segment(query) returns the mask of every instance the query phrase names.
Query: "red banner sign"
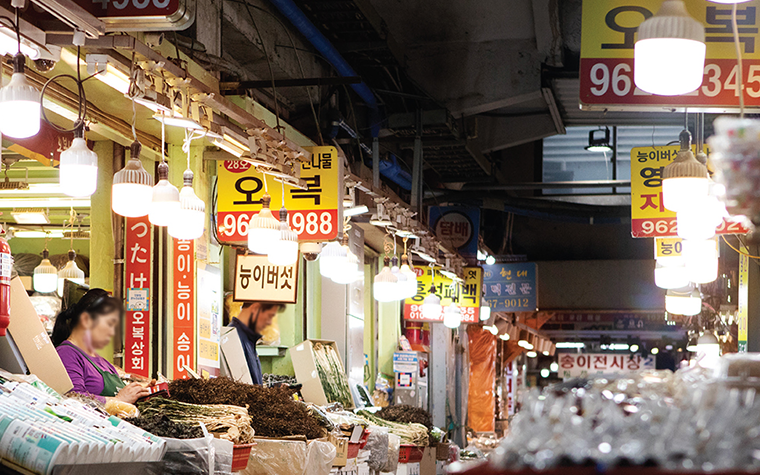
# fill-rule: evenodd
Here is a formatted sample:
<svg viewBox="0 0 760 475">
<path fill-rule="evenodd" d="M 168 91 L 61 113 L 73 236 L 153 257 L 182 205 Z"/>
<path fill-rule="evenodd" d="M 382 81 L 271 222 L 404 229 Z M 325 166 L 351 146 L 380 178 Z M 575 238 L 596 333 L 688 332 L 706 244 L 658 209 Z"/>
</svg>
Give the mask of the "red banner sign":
<svg viewBox="0 0 760 475">
<path fill-rule="evenodd" d="M 195 258 L 194 241 L 181 240 L 173 239 L 173 250 L 174 262 L 173 266 L 174 284 L 173 294 L 174 308 L 173 330 L 174 348 L 174 365 L 173 370 L 175 379 L 187 379 L 188 375 L 184 367 L 185 365 L 194 370 L 195 360 Z"/>
<path fill-rule="evenodd" d="M 125 244 L 126 248 L 125 271 L 126 303 L 124 366 L 126 372 L 150 378 L 150 327 L 151 319 L 150 304 L 151 300 L 152 248 L 151 225 L 147 216 L 136 218 L 126 218 L 126 235 Z"/>
</svg>

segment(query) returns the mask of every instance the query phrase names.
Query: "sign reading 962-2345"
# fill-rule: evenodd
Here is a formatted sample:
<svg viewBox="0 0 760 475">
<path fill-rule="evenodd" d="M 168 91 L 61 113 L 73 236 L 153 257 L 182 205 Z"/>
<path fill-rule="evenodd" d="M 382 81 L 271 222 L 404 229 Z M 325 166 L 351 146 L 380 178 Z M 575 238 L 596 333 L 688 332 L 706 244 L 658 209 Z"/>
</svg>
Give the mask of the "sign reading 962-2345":
<svg viewBox="0 0 760 475">
<path fill-rule="evenodd" d="M 313 147 L 311 159 L 301 164 L 301 177 L 307 185 L 306 189 L 301 189 L 288 185 L 284 187 L 284 204 L 288 211 L 288 220 L 291 227 L 298 235 L 299 241 L 328 241 L 336 238 L 343 227 L 338 219 L 339 213 L 341 166 L 337 151 L 334 147 Z M 238 160 L 226 160 L 218 163 L 217 202 L 217 229 L 220 243 L 243 243 L 247 241 L 249 222 L 262 208 L 262 198 L 267 191 L 271 198 L 270 206 L 275 217 L 279 218 L 278 210 L 283 206 L 282 184 L 273 177 L 265 175 L 246 162 Z"/>
</svg>

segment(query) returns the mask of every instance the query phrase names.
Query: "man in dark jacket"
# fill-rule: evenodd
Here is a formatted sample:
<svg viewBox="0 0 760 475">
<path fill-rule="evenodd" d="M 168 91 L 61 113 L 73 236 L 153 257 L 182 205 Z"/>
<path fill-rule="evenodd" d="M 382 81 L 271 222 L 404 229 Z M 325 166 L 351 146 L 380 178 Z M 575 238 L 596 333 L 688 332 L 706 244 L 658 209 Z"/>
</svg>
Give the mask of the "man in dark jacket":
<svg viewBox="0 0 760 475">
<path fill-rule="evenodd" d="M 263 378 L 260 361 L 256 349 L 256 344 L 262 337 L 262 332 L 271 324 L 273 319 L 276 315 L 285 305 L 279 303 L 259 302 L 246 302 L 242 307 L 240 314 L 231 321 L 229 326 L 236 328 L 238 335 L 240 339 L 253 384 L 262 385 Z"/>
</svg>

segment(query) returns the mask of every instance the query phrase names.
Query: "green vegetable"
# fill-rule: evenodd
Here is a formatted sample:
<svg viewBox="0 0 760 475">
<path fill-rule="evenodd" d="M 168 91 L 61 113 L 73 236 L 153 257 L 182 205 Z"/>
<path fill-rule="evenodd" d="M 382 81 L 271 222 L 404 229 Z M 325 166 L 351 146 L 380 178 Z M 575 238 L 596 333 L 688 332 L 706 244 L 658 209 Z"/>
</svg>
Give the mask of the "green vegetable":
<svg viewBox="0 0 760 475">
<path fill-rule="evenodd" d="M 350 393 L 347 377 L 337 354 L 333 346 L 316 343 L 314 346 L 313 351 L 317 369 L 328 403 L 339 402 L 346 408 L 353 408 L 353 400 Z"/>
<path fill-rule="evenodd" d="M 402 444 L 408 444 L 420 446 L 428 446 L 428 429 L 423 425 L 415 423 L 406 424 L 387 421 L 376 416 L 367 411 L 363 410 L 358 412 L 358 415 L 363 418 L 372 425 L 389 428 L 390 433 L 400 436 Z"/>
</svg>

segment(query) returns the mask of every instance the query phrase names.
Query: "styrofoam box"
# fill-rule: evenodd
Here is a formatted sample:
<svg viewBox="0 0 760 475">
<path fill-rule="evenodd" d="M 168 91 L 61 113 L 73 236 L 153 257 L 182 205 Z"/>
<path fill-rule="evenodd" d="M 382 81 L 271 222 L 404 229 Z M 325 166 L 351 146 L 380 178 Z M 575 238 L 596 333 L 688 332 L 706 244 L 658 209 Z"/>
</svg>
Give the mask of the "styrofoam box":
<svg viewBox="0 0 760 475">
<path fill-rule="evenodd" d="M 305 401 L 309 402 L 322 406 L 328 405 L 331 401 L 327 400 L 317 368 L 316 363 L 314 359 L 313 348 L 316 343 L 320 343 L 324 345 L 332 346 L 335 350 L 340 362 L 340 369 L 345 373 L 345 369 L 335 342 L 328 340 L 318 340 L 306 340 L 299 344 L 294 346 L 289 349 L 297 381 L 303 385 L 301 393 Z M 353 409 L 353 406 L 345 409 Z M 349 393 L 352 398 L 354 397 Z"/>
</svg>

